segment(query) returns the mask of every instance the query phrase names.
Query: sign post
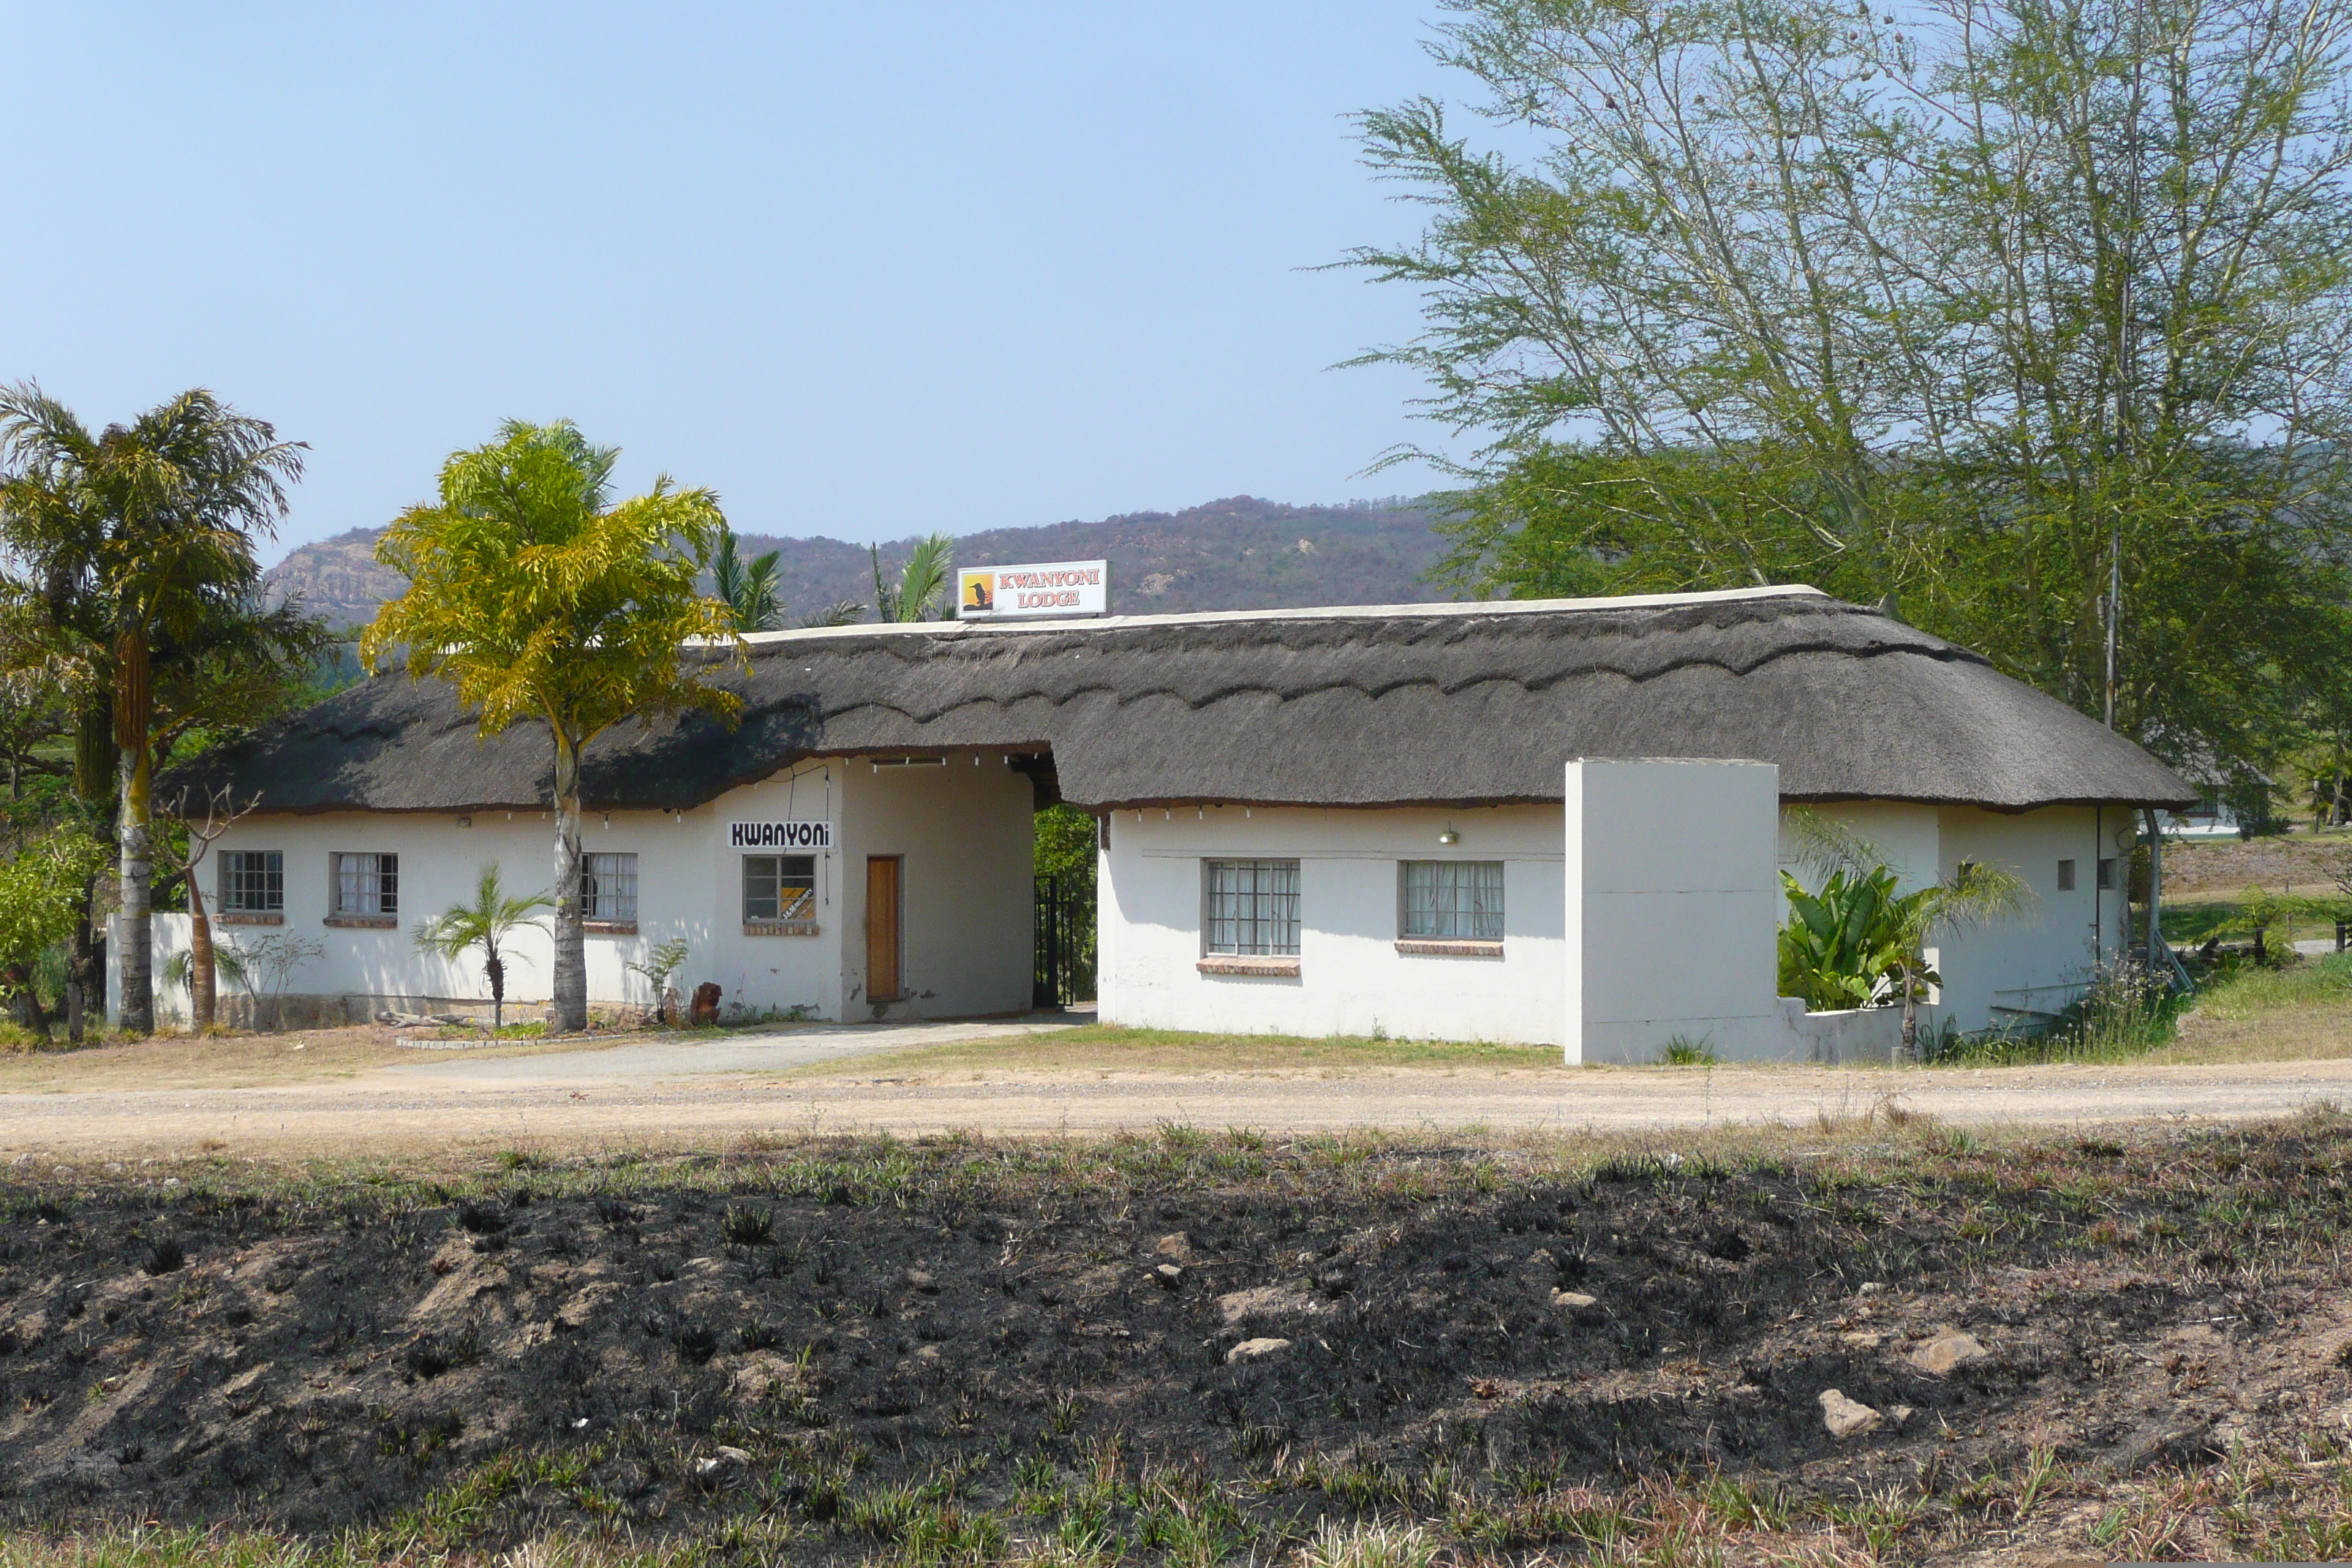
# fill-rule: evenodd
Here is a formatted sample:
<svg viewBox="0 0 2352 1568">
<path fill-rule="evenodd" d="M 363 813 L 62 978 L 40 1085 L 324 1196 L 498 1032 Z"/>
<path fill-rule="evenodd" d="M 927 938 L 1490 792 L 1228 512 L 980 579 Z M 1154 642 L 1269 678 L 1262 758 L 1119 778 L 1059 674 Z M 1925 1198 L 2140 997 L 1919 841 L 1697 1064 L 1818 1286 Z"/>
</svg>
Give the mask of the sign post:
<svg viewBox="0 0 2352 1568">
<path fill-rule="evenodd" d="M 973 620 L 1018 619 L 1059 616 L 1101 616 L 1108 614 L 1107 560 L 960 569 L 956 598 L 958 618 Z"/>
</svg>

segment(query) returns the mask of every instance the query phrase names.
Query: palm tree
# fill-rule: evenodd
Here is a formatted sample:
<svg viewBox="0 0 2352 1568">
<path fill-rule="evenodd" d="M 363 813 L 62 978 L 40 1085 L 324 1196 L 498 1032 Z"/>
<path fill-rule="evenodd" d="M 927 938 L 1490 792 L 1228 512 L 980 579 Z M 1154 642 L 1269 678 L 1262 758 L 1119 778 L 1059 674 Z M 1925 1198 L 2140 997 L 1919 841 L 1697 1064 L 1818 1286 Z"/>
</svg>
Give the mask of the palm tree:
<svg viewBox="0 0 2352 1568">
<path fill-rule="evenodd" d="M 80 752 L 107 739 L 119 758 L 119 901 L 123 919 L 120 965 L 122 1027 L 140 1034 L 152 1031 L 152 838 L 158 645 L 203 642 L 213 624 L 248 602 L 259 580 L 256 542 L 270 536 L 288 506 L 284 485 L 301 473 L 300 444 L 278 442 L 269 423 L 240 415 L 199 387 L 93 437 L 69 410 L 29 383 L 0 388 L 0 537 L 25 572 L 11 594 L 37 601 L 52 635 L 81 660 L 87 674 Z M 83 756 L 80 784 L 94 794 L 96 768 Z M 110 736 L 91 733 L 100 714 L 110 717 Z"/>
<path fill-rule="evenodd" d="M 904 566 L 898 583 L 891 584 L 885 583 L 879 563 L 878 547 L 869 545 L 874 574 L 877 611 L 881 621 L 908 623 L 929 619 L 947 593 L 952 567 L 952 539 L 948 535 L 935 532 L 918 541 Z"/>
<path fill-rule="evenodd" d="M 736 632 L 742 633 L 778 630 L 785 619 L 778 597 L 780 551 L 771 551 L 746 563 L 740 557 L 737 536 L 722 524 L 713 564 L 714 584 L 718 596 L 730 605 Z"/>
<path fill-rule="evenodd" d="M 553 906 L 545 892 L 519 898 L 504 895 L 498 866 L 494 861 L 482 869 L 474 903 L 451 906 L 431 921 L 419 923 L 413 933 L 418 948 L 454 962 L 477 946 L 483 950 L 485 973 L 491 990 L 494 1031 L 502 1027 L 507 955 L 501 945 L 516 930 L 544 930 L 531 916 Z"/>
<path fill-rule="evenodd" d="M 381 609 L 361 640 L 362 660 L 373 669 L 396 647 L 411 679 L 442 678 L 478 715 L 478 734 L 486 740 L 525 720 L 546 724 L 552 747 L 555 821 L 552 990 L 558 1028 L 575 1031 L 586 1026 L 586 975 L 581 895 L 582 752 L 604 730 L 630 719 L 694 708 L 731 717 L 741 700 L 705 683 L 719 663 L 699 655 L 689 668 L 680 650 L 697 641 L 736 648 L 731 605 L 697 592 L 724 522 L 715 494 L 704 489 L 676 489 L 665 474 L 647 494 L 614 503 L 609 481 L 618 449 L 593 447 L 568 420 L 543 426 L 508 420 L 495 442 L 451 456 L 442 468 L 436 501 L 406 510 L 378 542 L 377 560 L 409 578 L 409 588 Z"/>
</svg>

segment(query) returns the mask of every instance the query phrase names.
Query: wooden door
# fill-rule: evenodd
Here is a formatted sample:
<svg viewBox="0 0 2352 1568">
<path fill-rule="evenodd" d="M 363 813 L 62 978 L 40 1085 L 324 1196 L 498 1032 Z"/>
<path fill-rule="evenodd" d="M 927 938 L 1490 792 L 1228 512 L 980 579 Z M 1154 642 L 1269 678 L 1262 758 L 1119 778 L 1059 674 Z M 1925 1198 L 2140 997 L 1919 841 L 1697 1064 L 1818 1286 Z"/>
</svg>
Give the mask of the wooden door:
<svg viewBox="0 0 2352 1568">
<path fill-rule="evenodd" d="M 878 1003 L 898 1000 L 901 990 L 900 963 L 901 942 L 901 860 L 895 857 L 869 857 L 866 863 L 866 1000 Z"/>
</svg>

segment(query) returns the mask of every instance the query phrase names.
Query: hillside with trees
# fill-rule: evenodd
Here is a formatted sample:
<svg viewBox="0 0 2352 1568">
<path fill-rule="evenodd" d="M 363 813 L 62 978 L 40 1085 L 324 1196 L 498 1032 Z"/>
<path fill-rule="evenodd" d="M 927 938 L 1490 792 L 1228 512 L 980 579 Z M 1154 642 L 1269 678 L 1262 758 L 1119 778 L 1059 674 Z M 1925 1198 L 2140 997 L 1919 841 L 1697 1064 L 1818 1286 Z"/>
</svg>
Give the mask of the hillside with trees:
<svg viewBox="0 0 2352 1568">
<path fill-rule="evenodd" d="M 1332 604 L 1402 603 L 1454 597 L 1454 592 L 1423 581 L 1447 547 L 1426 511 L 1402 497 L 1337 506 L 1291 506 L 1243 495 L 1174 512 L 1139 512 L 1097 521 L 982 531 L 954 539 L 954 560 L 961 566 L 1066 559 L 1108 559 L 1111 563 L 1113 607 L 1123 614 L 1276 608 Z M 405 584 L 373 556 L 381 530 L 356 530 L 294 550 L 265 575 L 266 589 L 280 599 L 299 594 L 306 609 L 339 626 L 363 626 Z M 744 555 L 781 551 L 778 597 L 790 622 L 846 599 L 873 603 L 875 565 L 866 546 L 828 537 L 791 538 L 742 531 L 738 537 Z M 880 547 L 881 566 L 894 576 L 919 542 L 912 536 Z"/>
</svg>

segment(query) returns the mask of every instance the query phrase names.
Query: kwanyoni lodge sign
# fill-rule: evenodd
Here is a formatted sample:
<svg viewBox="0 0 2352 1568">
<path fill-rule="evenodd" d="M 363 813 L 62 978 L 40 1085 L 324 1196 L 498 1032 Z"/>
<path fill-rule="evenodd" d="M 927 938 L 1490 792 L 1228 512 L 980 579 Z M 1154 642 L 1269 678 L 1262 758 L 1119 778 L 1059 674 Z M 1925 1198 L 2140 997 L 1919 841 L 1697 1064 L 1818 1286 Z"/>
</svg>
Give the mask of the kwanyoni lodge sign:
<svg viewBox="0 0 2352 1568">
<path fill-rule="evenodd" d="M 1108 561 L 1092 561 L 962 569 L 958 573 L 957 614 L 962 619 L 1004 619 L 1046 616 L 1099 616 L 1108 615 Z"/>
</svg>

